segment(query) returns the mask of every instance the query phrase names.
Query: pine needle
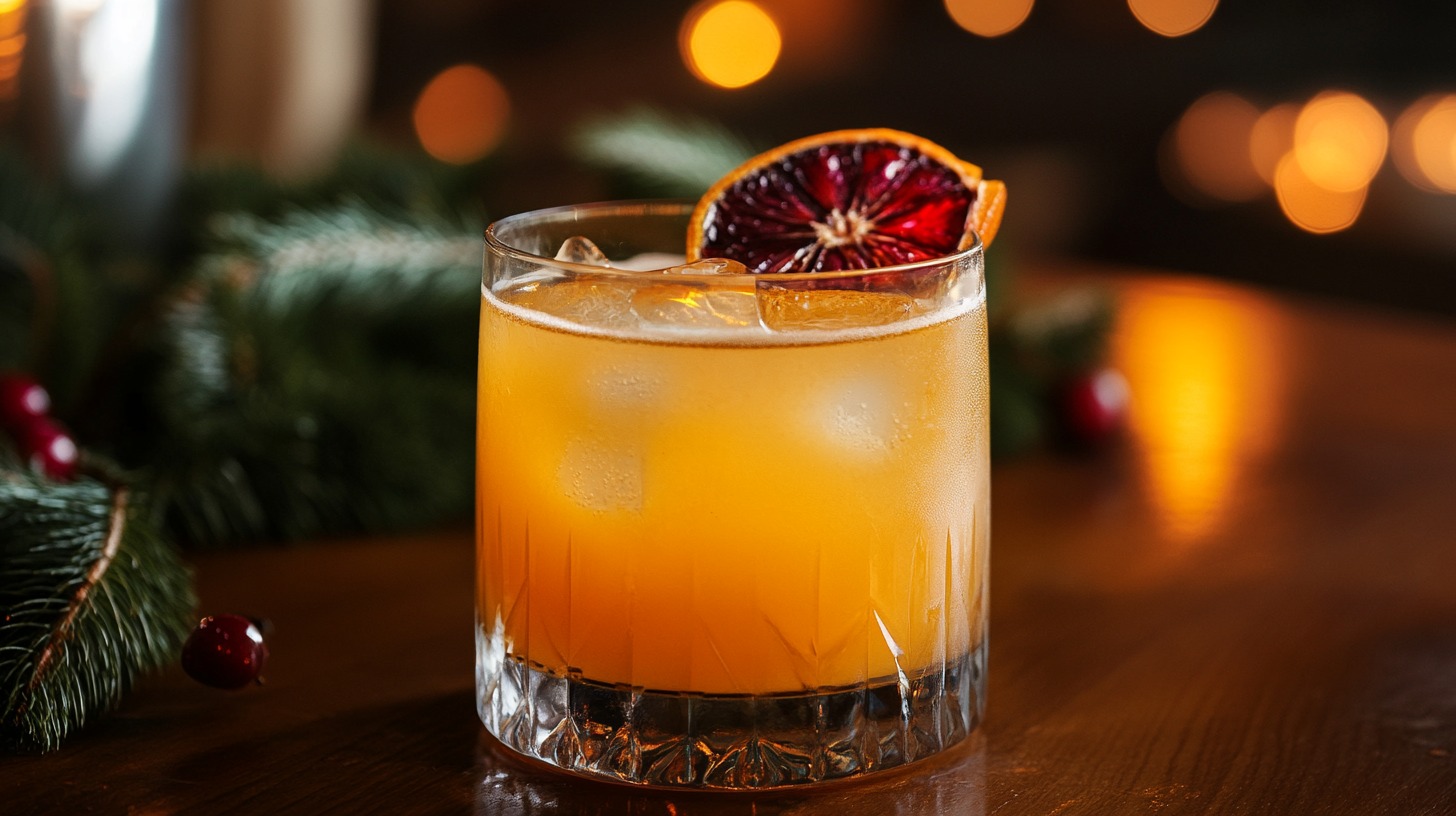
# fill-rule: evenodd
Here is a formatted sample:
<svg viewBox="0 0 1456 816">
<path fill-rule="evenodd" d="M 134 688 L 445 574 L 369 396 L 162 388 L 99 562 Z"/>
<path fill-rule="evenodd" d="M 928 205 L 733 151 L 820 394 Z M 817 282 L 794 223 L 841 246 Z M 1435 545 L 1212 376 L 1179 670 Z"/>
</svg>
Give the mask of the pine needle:
<svg viewBox="0 0 1456 816">
<path fill-rule="evenodd" d="M 244 277 L 233 282 L 252 286 L 255 294 L 279 308 L 328 287 L 397 290 L 438 284 L 440 274 L 458 275 L 467 285 L 453 287 L 455 291 L 473 291 L 482 261 L 481 223 L 457 225 L 436 217 L 419 216 L 407 221 L 388 217 L 359 199 L 351 199 L 336 207 L 320 210 L 293 209 L 273 220 L 246 213 L 223 213 L 212 219 L 212 232 L 218 245 L 227 248 L 202 259 L 203 274 L 215 280 L 221 276 Z"/>
<path fill-rule="evenodd" d="M 621 172 L 645 187 L 665 195 L 698 197 L 717 180 L 755 154 L 754 150 L 737 135 L 715 122 L 683 115 L 674 117 L 650 108 L 637 108 L 624 113 L 589 119 L 575 131 L 568 146 L 584 162 L 610 171 Z"/>
<path fill-rule="evenodd" d="M 97 715 L 114 707 L 139 674 L 174 661 L 190 626 L 194 602 L 189 575 L 174 550 L 148 525 L 133 493 L 88 480 L 63 485 L 42 483 L 23 477 L 0 481 L 0 660 L 0 699 L 3 703 L 0 742 L 8 750 L 55 750 L 69 734 Z"/>
</svg>

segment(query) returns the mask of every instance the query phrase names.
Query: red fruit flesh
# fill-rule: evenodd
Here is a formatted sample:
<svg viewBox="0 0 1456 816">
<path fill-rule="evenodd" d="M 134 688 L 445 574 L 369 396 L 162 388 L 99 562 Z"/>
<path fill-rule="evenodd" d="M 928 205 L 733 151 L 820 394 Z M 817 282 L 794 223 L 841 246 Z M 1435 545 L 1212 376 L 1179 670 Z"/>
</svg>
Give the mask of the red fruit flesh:
<svg viewBox="0 0 1456 816">
<path fill-rule="evenodd" d="M 743 262 L 751 272 L 814 272 L 883 267 L 945 256 L 961 248 L 977 193 L 956 170 L 912 148 L 886 141 L 826 143 L 784 156 L 760 172 L 748 175 L 728 187 L 711 207 L 703 224 L 702 257 L 727 257 Z"/>
</svg>

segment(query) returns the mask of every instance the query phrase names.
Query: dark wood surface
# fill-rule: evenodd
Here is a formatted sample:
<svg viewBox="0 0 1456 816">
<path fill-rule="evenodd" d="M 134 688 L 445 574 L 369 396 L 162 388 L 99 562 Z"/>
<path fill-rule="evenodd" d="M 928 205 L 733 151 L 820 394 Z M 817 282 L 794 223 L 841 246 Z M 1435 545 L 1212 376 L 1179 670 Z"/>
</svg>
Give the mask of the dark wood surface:
<svg viewBox="0 0 1456 816">
<path fill-rule="evenodd" d="M 515 760 L 484 735 L 474 712 L 471 624 L 472 547 L 468 531 L 205 556 L 195 560 L 204 609 L 267 616 L 276 624 L 266 686 L 239 693 L 212 692 L 173 670 L 145 681 L 123 707 L 50 756 L 0 758 L 0 813 L 168 813 L 777 814 L 1453 814 L 1456 802 L 1456 326 L 1302 302 L 1187 278 L 1117 277 L 1092 272 L 1123 292 L 1114 356 L 1132 383 L 1134 402 L 1128 439 L 1101 456 L 1033 456 L 995 466 L 989 719 L 971 742 L 941 757 L 879 779 L 780 795 L 662 794 L 578 781 Z M 1030 278 L 1041 286 L 1061 283 L 1069 270 L 1050 266 Z"/>
</svg>

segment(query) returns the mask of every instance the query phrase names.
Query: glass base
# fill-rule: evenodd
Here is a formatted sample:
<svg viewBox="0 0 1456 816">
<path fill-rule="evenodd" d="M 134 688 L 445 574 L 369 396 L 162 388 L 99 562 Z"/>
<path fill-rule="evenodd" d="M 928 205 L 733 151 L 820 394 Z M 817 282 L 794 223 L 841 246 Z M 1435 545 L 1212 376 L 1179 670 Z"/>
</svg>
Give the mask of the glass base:
<svg viewBox="0 0 1456 816">
<path fill-rule="evenodd" d="M 499 654 L 478 664 L 478 711 L 488 730 L 514 751 L 576 773 L 647 786 L 723 789 L 766 789 L 853 777 L 903 765 L 936 753 L 964 739 L 977 726 L 983 713 L 985 648 L 981 644 L 970 653 L 920 676 L 810 692 L 753 696 L 650 691 L 559 676 Z"/>
</svg>

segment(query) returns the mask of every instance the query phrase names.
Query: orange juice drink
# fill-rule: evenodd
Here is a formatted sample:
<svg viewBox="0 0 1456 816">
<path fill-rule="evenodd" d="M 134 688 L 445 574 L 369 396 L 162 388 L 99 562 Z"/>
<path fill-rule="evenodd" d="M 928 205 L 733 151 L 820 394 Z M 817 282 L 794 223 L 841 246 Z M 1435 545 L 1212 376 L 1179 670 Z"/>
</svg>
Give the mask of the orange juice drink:
<svg viewBox="0 0 1456 816">
<path fill-rule="evenodd" d="M 492 227 L 482 299 L 478 425 L 478 655 L 481 714 L 489 729 L 514 749 L 576 771 L 647 784 L 758 788 L 844 776 L 914 760 L 958 741 L 981 715 L 989 523 L 986 324 L 979 244 L 951 257 L 895 269 L 812 277 L 744 274 L 743 267 L 721 261 L 639 272 L 590 266 L 606 257 L 553 258 L 555 246 L 579 231 L 619 256 L 661 248 L 649 237 L 679 231 L 687 210 L 665 206 L 606 205 L 523 215 Z"/>
</svg>

